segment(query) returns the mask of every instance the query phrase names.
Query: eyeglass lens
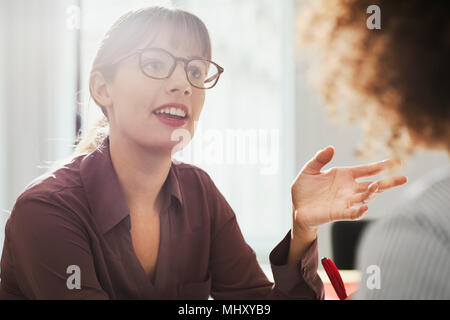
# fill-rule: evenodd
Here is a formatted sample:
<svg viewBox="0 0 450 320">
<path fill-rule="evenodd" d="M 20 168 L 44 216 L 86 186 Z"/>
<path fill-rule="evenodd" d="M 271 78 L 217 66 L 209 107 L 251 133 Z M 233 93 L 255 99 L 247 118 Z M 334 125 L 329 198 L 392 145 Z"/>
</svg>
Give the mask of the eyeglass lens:
<svg viewBox="0 0 450 320">
<path fill-rule="evenodd" d="M 161 50 L 147 50 L 141 53 L 141 67 L 143 71 L 147 76 L 158 79 L 167 78 L 174 69 L 176 61 L 171 55 Z M 199 59 L 195 59 L 189 61 L 185 67 L 188 80 L 193 86 L 201 88 L 209 88 L 215 85 L 219 72 L 218 67 L 214 64 L 206 60 Z"/>
</svg>

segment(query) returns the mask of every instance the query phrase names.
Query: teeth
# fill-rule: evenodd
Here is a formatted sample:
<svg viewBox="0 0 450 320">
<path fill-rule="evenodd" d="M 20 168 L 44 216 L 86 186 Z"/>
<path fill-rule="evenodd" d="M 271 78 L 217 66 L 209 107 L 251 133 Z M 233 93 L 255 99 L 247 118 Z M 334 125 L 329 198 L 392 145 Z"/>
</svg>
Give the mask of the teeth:
<svg viewBox="0 0 450 320">
<path fill-rule="evenodd" d="M 172 108 L 167 107 L 167 108 L 156 111 L 157 114 L 165 113 L 166 114 L 176 115 L 181 117 L 185 117 L 186 115 L 186 114 L 183 110 L 179 108 L 171 107 Z"/>
</svg>

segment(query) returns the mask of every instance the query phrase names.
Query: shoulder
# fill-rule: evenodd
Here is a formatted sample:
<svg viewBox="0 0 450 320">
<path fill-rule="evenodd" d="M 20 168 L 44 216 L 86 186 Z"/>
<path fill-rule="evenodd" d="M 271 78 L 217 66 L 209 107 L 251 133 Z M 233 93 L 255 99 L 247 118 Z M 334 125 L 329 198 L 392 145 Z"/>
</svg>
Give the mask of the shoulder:
<svg viewBox="0 0 450 320">
<path fill-rule="evenodd" d="M 372 225 L 362 238 L 357 257 L 357 267 L 362 273 L 361 284 L 367 284 L 360 287 L 359 294 L 361 299 L 423 299 L 448 297 L 450 290 L 449 283 L 441 280 L 450 277 L 448 266 L 450 262 L 450 252 L 447 241 L 436 231 L 437 225 L 429 221 L 421 215 L 406 216 L 402 213 Z M 379 277 L 377 291 L 370 283 Z"/>
<path fill-rule="evenodd" d="M 445 243 L 450 242 L 450 216 L 449 212 L 450 208 L 450 172 L 446 167 L 433 172 L 420 180 L 412 184 L 406 191 L 407 195 L 402 202 L 397 205 L 387 216 L 373 224 L 368 233 L 376 237 L 383 233 L 390 232 L 388 233 L 397 232 L 400 228 L 406 232 L 413 231 L 419 229 L 429 235 Z"/>
<path fill-rule="evenodd" d="M 409 195 L 398 209 L 394 211 L 391 218 L 385 224 L 398 224 L 404 221 L 410 225 L 414 225 L 419 227 L 428 233 L 432 234 L 438 239 L 446 243 L 450 243 L 450 216 L 449 212 L 450 208 L 450 167 L 446 167 L 435 170 L 430 174 L 411 186 Z"/>
<path fill-rule="evenodd" d="M 45 173 L 31 181 L 25 188 L 18 198 L 18 200 L 29 198 L 40 198 L 57 193 L 63 192 L 67 189 L 82 188 L 82 185 L 80 175 L 80 164 L 82 160 L 82 155 L 74 158 L 66 159 L 60 161 L 51 169 Z"/>
<path fill-rule="evenodd" d="M 42 220 L 54 218 L 58 216 L 78 221 L 76 217 L 76 213 L 86 209 L 86 202 L 84 198 L 84 193 L 79 173 L 79 169 L 82 156 L 71 158 L 59 162 L 58 166 L 35 179 L 26 186 L 15 202 L 11 215 L 11 219 L 21 223 L 32 224 Z"/>
<path fill-rule="evenodd" d="M 364 273 L 369 266 L 378 266 L 383 278 L 382 290 L 362 290 L 365 297 L 380 298 L 397 298 L 406 296 L 405 290 L 410 292 L 408 297 L 422 298 L 431 293 L 411 288 L 401 287 L 401 283 L 414 283 L 414 279 L 433 284 L 437 292 L 449 294 L 450 287 L 442 287 L 438 275 L 448 274 L 448 270 L 441 270 L 443 261 L 450 261 L 450 251 L 447 246 L 450 241 L 450 217 L 449 213 L 450 175 L 443 175 L 434 178 L 429 176 L 412 186 L 412 190 L 406 200 L 398 206 L 387 216 L 372 224 L 364 234 L 358 252 L 358 268 Z"/>
</svg>

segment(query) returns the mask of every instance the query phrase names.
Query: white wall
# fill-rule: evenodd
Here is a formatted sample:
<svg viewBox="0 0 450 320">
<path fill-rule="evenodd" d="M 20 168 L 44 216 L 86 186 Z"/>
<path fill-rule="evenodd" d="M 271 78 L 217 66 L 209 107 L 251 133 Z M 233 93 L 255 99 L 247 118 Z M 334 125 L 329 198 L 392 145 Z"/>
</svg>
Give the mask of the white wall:
<svg viewBox="0 0 450 320">
<path fill-rule="evenodd" d="M 0 51 L 1 59 L 0 87 L 1 133 L 0 147 L 1 152 L 0 171 L 0 243 L 3 244 L 5 223 L 16 199 L 29 182 L 44 172 L 48 162 L 63 158 L 70 154 L 75 135 L 75 129 L 76 55 L 75 29 L 68 28 L 66 22 L 69 17 L 66 11 L 76 0 L 16 0 L 0 2 L 2 42 L 4 46 Z"/>
<path fill-rule="evenodd" d="M 0 76 L 0 226 L 2 228 L 6 215 L 3 210 L 3 205 L 6 201 L 6 180 L 5 176 L 6 172 L 6 143 L 7 139 L 6 122 L 6 118 L 5 116 L 7 107 L 5 103 L 6 88 L 5 87 L 5 77 Z M 3 10 L 3 2 L 0 6 L 1 10 L 0 11 L 0 70 L 5 70 L 6 66 L 6 41 L 3 41 L 6 36 L 7 15 L 5 10 Z M 0 244 L 3 244 L 3 228 L 0 231 Z"/>
</svg>

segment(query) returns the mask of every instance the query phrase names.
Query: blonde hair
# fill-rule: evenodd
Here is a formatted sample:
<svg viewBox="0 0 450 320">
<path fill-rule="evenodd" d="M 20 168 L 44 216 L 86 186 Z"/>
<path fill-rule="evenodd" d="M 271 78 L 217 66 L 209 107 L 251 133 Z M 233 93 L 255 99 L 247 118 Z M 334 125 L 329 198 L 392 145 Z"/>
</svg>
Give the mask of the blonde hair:
<svg viewBox="0 0 450 320">
<path fill-rule="evenodd" d="M 183 40 L 187 45 L 193 40 L 201 45 L 202 54 L 208 59 L 212 57 L 209 33 L 203 22 L 195 15 L 181 9 L 156 6 L 148 7 L 130 11 L 121 16 L 109 29 L 101 43 L 91 69 L 91 74 L 96 71 L 101 72 L 105 79 L 110 80 L 114 78 L 116 70 L 115 64 L 120 58 L 125 56 L 135 50 L 145 40 L 150 43 L 162 27 L 168 24 L 174 27 L 175 32 L 170 40 L 177 43 Z M 77 138 L 76 147 L 72 153 L 72 157 L 82 154 L 91 152 L 98 148 L 109 133 L 109 127 L 108 116 L 104 106 L 97 102 L 92 94 L 90 86 L 90 96 L 101 109 L 102 115 L 87 131 L 82 131 L 81 135 Z M 187 38 L 185 35 L 191 35 Z"/>
</svg>

